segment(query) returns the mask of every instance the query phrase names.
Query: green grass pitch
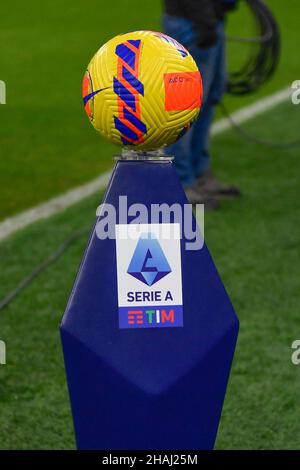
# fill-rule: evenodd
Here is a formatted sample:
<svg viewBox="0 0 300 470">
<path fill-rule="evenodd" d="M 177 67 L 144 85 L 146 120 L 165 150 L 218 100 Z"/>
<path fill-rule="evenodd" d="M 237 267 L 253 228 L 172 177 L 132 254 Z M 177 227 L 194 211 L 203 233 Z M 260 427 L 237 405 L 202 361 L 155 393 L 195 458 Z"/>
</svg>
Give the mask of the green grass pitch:
<svg viewBox="0 0 300 470">
<path fill-rule="evenodd" d="M 0 173 L 0 220 L 46 200 L 68 189 L 94 178 L 112 165 L 112 155 L 117 149 L 99 137 L 90 124 L 83 110 L 81 95 L 81 82 L 85 68 L 92 56 L 103 43 L 120 32 L 141 29 L 160 30 L 161 0 L 158 0 L 120 0 L 116 0 L 112 3 L 102 0 L 90 0 L 86 5 L 83 1 L 64 0 L 63 4 L 58 0 L 30 1 L 15 0 L 12 8 L 10 2 L 1 3 L 0 54 L 0 80 L 5 80 L 7 87 L 7 105 L 0 105 L 0 140 L 1 144 Z M 296 48 L 299 41 L 299 24 L 300 5 L 298 0 L 268 0 L 278 19 L 282 32 L 282 56 L 279 70 L 270 83 L 258 94 L 242 99 L 226 98 L 229 108 L 234 109 L 290 84 L 299 77 L 298 55 Z M 250 18 L 241 0 L 241 9 L 229 17 L 228 33 L 232 34 L 251 35 Z M 230 68 L 238 66 L 244 58 L 245 47 L 229 45 Z"/>
<path fill-rule="evenodd" d="M 299 448 L 299 403 L 300 367 L 293 366 L 290 359 L 292 340 L 299 338 L 299 270 L 297 264 L 299 257 L 299 233 L 300 201 L 299 196 L 300 162 L 300 148 L 275 150 L 246 142 L 231 131 L 214 138 L 213 145 L 217 174 L 223 179 L 240 185 L 244 194 L 240 200 L 223 202 L 220 210 L 206 215 L 205 232 L 206 240 L 240 319 L 241 328 L 229 386 L 217 440 L 217 449 L 254 449 Z M 0 449 L 59 449 L 74 448 L 73 432 L 58 328 L 87 239 L 88 235 L 76 242 L 59 261 L 42 274 L 6 309 L 0 312 L 0 337 L 7 343 L 7 365 L 0 367 L 0 404 L 1 408 Z M 73 230 L 93 224 L 96 208 L 101 198 L 100 194 L 83 201 L 65 212 L 45 221 L 37 223 L 16 234 L 0 245 L 1 268 L 0 275 L 0 298 L 17 284 L 22 277 L 54 250 Z M 257 134 L 263 130 L 266 137 L 281 141 L 292 138 L 298 133 L 299 108 L 287 103 L 246 124 L 247 129 Z"/>
<path fill-rule="evenodd" d="M 291 342 L 299 337 L 299 235 L 298 230 L 300 211 L 299 189 L 300 171 L 300 148 L 275 150 L 246 142 L 230 131 L 215 138 L 213 144 L 214 166 L 219 177 L 241 186 L 244 194 L 241 200 L 224 202 L 219 210 L 206 216 L 206 240 L 240 319 L 241 327 L 232 373 L 223 411 L 217 442 L 218 449 L 243 448 L 258 449 L 299 448 L 299 407 L 300 367 L 291 365 Z M 13 7 L 7 1 L 1 5 L 0 52 L 0 78 L 7 84 L 7 105 L 0 105 L 0 220 L 23 210 L 95 177 L 112 166 L 112 156 L 117 149 L 99 137 L 84 115 L 81 98 L 81 81 L 85 67 L 96 50 L 109 38 L 120 32 L 139 29 L 160 29 L 160 0 L 145 0 L 142 4 L 137 0 L 115 0 L 113 5 L 103 0 L 90 0 L 86 5 L 82 2 L 50 0 L 40 2 L 15 0 Z M 39 277 L 6 309 L 0 312 L 0 339 L 7 343 L 7 365 L 0 367 L 0 449 L 57 449 L 74 448 L 73 430 L 65 379 L 58 327 L 87 239 L 82 236 L 62 258 Z M 101 198 L 99 193 L 47 221 L 36 223 L 0 244 L 0 299 L 77 228 L 93 225 L 96 208 Z M 267 0 L 278 20 L 282 31 L 282 55 L 278 73 L 259 93 L 245 98 L 225 97 L 228 108 L 235 109 L 282 88 L 300 78 L 298 54 L 300 5 L 298 0 Z M 299 108 L 287 103 L 246 124 L 247 129 L 266 138 L 282 141 L 297 137 L 299 130 Z M 232 34 L 249 34 L 252 28 L 244 6 L 229 19 L 228 32 Z M 244 49 L 239 46 L 229 45 L 230 67 L 236 67 L 243 59 Z"/>
</svg>

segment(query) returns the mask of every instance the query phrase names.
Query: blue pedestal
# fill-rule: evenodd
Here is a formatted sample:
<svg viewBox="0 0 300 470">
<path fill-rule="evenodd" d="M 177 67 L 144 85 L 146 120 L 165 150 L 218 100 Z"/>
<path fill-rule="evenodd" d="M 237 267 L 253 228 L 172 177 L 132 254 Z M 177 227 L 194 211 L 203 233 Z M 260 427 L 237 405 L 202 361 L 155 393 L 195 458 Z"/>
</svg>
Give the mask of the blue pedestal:
<svg viewBox="0 0 300 470">
<path fill-rule="evenodd" d="M 183 305 L 183 326 L 170 328 L 119 328 L 116 258 L 116 240 L 100 240 L 93 229 L 61 326 L 61 334 L 78 449 L 143 450 L 190 450 L 213 449 L 238 332 L 238 320 L 206 246 L 199 251 L 186 251 L 185 238 L 181 239 L 181 258 Z M 150 203 L 185 204 L 187 200 L 172 164 L 147 161 L 118 161 L 104 200 L 118 208 L 119 195 L 128 195 L 128 204 L 143 203 L 150 209 Z"/>
</svg>

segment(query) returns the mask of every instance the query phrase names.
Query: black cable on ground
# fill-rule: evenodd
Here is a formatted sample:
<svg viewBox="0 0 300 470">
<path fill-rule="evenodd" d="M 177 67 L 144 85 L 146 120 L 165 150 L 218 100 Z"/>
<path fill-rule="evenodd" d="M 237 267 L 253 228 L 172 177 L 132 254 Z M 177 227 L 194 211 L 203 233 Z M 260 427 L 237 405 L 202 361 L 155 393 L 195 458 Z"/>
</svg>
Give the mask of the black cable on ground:
<svg viewBox="0 0 300 470">
<path fill-rule="evenodd" d="M 37 266 L 33 270 L 30 274 L 29 274 L 9 293 L 7 295 L 0 303 L 0 311 L 4 309 L 7 306 L 25 289 L 39 274 L 45 270 L 62 256 L 69 247 L 78 239 L 83 235 L 87 235 L 90 229 L 90 225 L 89 228 L 87 227 L 82 228 L 76 231 L 70 236 L 59 246 L 57 250 L 53 252 L 50 256 Z"/>
<path fill-rule="evenodd" d="M 247 38 L 241 37 L 226 37 L 227 41 L 251 45 L 249 54 L 246 58 L 244 63 L 238 71 L 234 72 L 229 72 L 228 76 L 227 93 L 234 95 L 245 95 L 255 92 L 265 84 L 274 73 L 279 62 L 280 54 L 280 33 L 278 25 L 269 7 L 261 0 L 245 0 L 255 24 L 255 36 Z M 220 102 L 220 106 L 224 115 L 229 121 L 232 127 L 246 140 L 259 144 L 275 148 L 285 149 L 300 146 L 300 139 L 296 139 L 288 142 L 276 142 L 258 137 L 253 135 L 247 131 L 236 122 L 224 104 Z"/>
<path fill-rule="evenodd" d="M 236 37 L 226 37 L 227 41 L 235 42 L 244 44 L 249 43 L 251 46 L 248 57 L 246 56 L 245 62 L 238 71 L 232 72 L 229 71 L 229 79 L 227 89 L 228 93 L 235 95 L 243 95 L 251 93 L 259 89 L 262 85 L 266 83 L 276 70 L 280 56 L 280 34 L 278 25 L 269 7 L 261 0 L 245 0 L 255 23 L 255 37 L 248 38 Z"/>
<path fill-rule="evenodd" d="M 229 121 L 233 129 L 238 133 L 245 139 L 254 143 L 271 147 L 276 148 L 286 149 L 300 146 L 300 139 L 296 139 L 291 141 L 283 142 L 276 142 L 258 137 L 254 135 L 247 131 L 236 122 L 222 101 L 219 105 L 224 115 Z"/>
</svg>

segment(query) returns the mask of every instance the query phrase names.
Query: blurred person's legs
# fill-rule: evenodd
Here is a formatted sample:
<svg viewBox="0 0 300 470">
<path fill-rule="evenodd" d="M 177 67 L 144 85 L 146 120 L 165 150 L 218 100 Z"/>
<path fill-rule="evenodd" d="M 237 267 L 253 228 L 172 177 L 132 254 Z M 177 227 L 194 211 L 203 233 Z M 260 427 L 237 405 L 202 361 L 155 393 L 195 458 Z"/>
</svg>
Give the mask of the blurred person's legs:
<svg viewBox="0 0 300 470">
<path fill-rule="evenodd" d="M 215 65 L 217 61 L 217 45 L 207 49 L 201 49 L 194 46 L 189 49 L 196 62 L 201 73 L 203 84 L 203 99 L 199 115 L 189 131 L 180 139 L 172 145 L 168 147 L 167 152 L 174 155 L 175 159 L 174 162 L 178 173 L 184 187 L 190 186 L 196 181 L 197 177 L 203 174 L 210 167 L 209 144 L 209 132 L 214 114 L 214 104 L 211 99 L 211 93 L 214 80 Z"/>
<path fill-rule="evenodd" d="M 191 156 L 192 139 L 194 123 L 188 133 L 166 149 L 166 153 L 174 156 L 174 163 L 182 184 L 185 188 L 190 187 L 195 181 L 194 171 Z M 187 48 L 189 48 L 196 43 L 197 35 L 191 21 L 185 18 L 172 16 L 165 14 L 163 17 L 163 29 L 165 33 L 177 40 Z"/>
<path fill-rule="evenodd" d="M 240 191 L 237 187 L 225 184 L 217 180 L 213 174 L 211 168 L 211 163 L 209 151 L 210 127 L 214 118 L 215 106 L 221 101 L 226 89 L 226 56 L 225 43 L 224 22 L 219 22 L 217 28 L 217 41 L 215 45 L 209 49 L 191 48 L 191 52 L 194 57 L 203 76 L 203 85 L 207 90 L 204 96 L 202 107 L 194 129 L 191 148 L 193 161 L 194 175 L 196 175 L 197 182 L 204 191 L 211 195 L 232 197 L 240 195 Z M 209 59 L 205 58 L 207 54 Z"/>
<path fill-rule="evenodd" d="M 217 42 L 209 48 L 201 48 L 196 45 L 198 36 L 191 21 L 187 19 L 164 15 L 163 20 L 164 31 L 187 47 L 193 56 L 201 73 L 203 84 L 203 100 L 200 112 L 198 117 L 187 134 L 179 140 L 167 148 L 167 153 L 174 155 L 174 162 L 183 186 L 187 189 L 187 193 L 191 193 L 191 199 L 202 201 L 213 207 L 217 206 L 213 199 L 223 195 L 233 196 L 239 193 L 238 189 L 219 183 L 213 175 L 210 168 L 209 137 L 210 128 L 214 115 L 214 107 L 222 98 L 226 85 L 226 67 L 224 33 L 224 24 L 221 20 L 217 26 Z"/>
<path fill-rule="evenodd" d="M 193 46 L 189 49 L 194 58 L 200 71 L 202 78 L 204 91 L 202 104 L 198 118 L 194 124 L 193 134 L 191 142 L 191 155 L 194 173 L 194 177 L 196 178 L 204 174 L 210 167 L 209 140 L 210 128 L 214 117 L 215 107 L 221 100 L 226 88 L 226 72 L 225 55 L 224 32 L 224 26 L 223 22 L 219 22 L 217 28 L 217 40 L 214 46 L 205 49 Z"/>
</svg>

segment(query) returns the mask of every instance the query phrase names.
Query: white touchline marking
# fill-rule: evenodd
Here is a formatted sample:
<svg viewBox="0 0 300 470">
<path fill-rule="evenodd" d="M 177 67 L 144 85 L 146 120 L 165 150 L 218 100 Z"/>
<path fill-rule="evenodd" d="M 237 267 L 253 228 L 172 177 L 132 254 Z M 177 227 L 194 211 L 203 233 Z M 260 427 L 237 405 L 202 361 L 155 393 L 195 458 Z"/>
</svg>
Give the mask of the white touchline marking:
<svg viewBox="0 0 300 470">
<path fill-rule="evenodd" d="M 291 88 L 287 88 L 268 96 L 257 101 L 252 104 L 240 109 L 230 115 L 236 123 L 241 124 L 260 114 L 261 114 L 275 107 L 283 102 L 288 100 L 291 96 Z M 211 131 L 211 135 L 213 136 L 223 132 L 229 129 L 232 126 L 226 117 L 219 120 L 213 124 Z"/>
<path fill-rule="evenodd" d="M 85 198 L 95 193 L 104 189 L 107 185 L 112 171 L 108 171 L 97 178 L 83 185 L 68 191 L 59 196 L 53 198 L 44 203 L 11 217 L 6 219 L 0 223 L 0 240 L 3 240 L 18 230 L 23 228 L 39 220 L 47 218 L 62 211 Z M 232 117 L 238 125 L 270 109 L 287 100 L 291 95 L 291 88 L 286 88 L 237 111 L 232 113 Z M 231 125 L 227 118 L 222 118 L 212 125 L 211 136 L 217 135 L 229 129 Z"/>
<path fill-rule="evenodd" d="M 57 197 L 51 199 L 46 202 L 7 219 L 0 223 L 0 240 L 3 240 L 16 231 L 39 220 L 44 219 L 63 211 L 70 206 L 106 187 L 110 178 L 111 172 L 104 172 L 102 175 L 88 183 L 68 191 Z"/>
</svg>

